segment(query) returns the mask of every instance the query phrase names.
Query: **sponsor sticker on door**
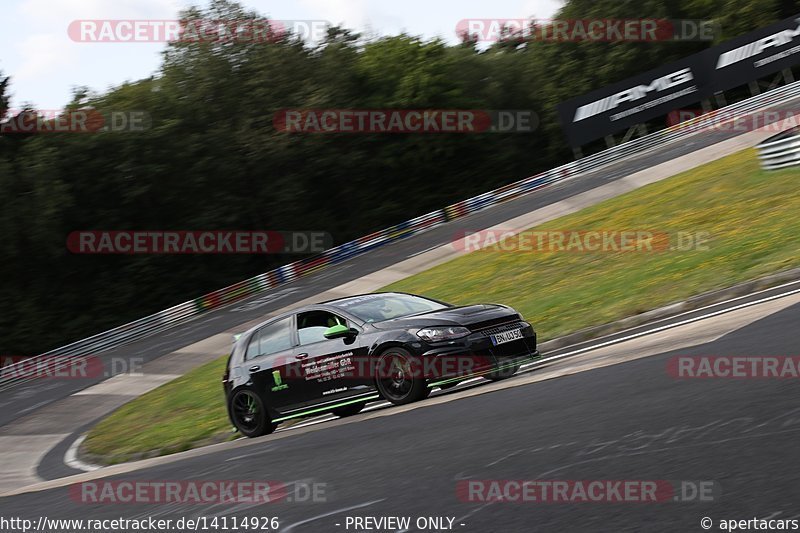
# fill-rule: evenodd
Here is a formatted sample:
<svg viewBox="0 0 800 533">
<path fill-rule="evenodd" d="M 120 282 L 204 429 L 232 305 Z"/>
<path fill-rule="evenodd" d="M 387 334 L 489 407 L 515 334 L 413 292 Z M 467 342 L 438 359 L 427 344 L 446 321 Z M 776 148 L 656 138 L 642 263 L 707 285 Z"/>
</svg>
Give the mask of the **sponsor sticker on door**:
<svg viewBox="0 0 800 533">
<path fill-rule="evenodd" d="M 287 389 L 288 385 L 282 382 L 282 378 L 279 370 L 274 370 L 272 373 L 275 385 L 271 389 L 272 392 L 275 392 Z"/>
</svg>

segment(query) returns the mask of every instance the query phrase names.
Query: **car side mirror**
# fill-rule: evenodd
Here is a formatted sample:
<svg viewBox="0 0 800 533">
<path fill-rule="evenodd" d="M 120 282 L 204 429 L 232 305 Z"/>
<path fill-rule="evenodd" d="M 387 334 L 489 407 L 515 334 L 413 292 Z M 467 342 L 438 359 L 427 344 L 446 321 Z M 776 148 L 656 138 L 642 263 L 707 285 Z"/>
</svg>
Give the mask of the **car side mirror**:
<svg viewBox="0 0 800 533">
<path fill-rule="evenodd" d="M 352 337 L 358 334 L 357 330 L 349 328 L 345 325 L 336 325 L 329 328 L 323 334 L 326 339 L 332 339 Z"/>
</svg>

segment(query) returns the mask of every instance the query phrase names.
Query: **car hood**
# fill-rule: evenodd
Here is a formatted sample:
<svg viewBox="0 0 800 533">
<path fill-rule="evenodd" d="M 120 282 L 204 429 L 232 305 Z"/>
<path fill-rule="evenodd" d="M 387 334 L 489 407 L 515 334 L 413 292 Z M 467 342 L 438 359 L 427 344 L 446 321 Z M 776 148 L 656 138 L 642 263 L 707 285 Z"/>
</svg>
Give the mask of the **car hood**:
<svg viewBox="0 0 800 533">
<path fill-rule="evenodd" d="M 478 304 L 475 305 L 452 307 L 374 323 L 371 326 L 380 329 L 389 329 L 440 326 L 452 326 L 456 325 L 465 326 L 473 330 L 520 319 L 519 314 L 511 308 L 495 304 Z"/>
</svg>

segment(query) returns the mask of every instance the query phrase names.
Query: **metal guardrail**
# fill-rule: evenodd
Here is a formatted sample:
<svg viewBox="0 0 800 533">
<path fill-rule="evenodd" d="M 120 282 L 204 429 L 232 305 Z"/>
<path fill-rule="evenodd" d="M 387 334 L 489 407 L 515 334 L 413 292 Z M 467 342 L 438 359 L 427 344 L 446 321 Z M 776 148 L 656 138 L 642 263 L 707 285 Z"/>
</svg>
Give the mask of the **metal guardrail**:
<svg viewBox="0 0 800 533">
<path fill-rule="evenodd" d="M 716 113 L 709 113 L 680 124 L 624 143 L 544 172 L 507 185 L 332 248 L 316 256 L 294 262 L 151 315 L 42 354 L 35 358 L 94 355 L 181 324 L 207 311 L 225 306 L 258 293 L 271 289 L 367 252 L 373 249 L 417 234 L 444 223 L 521 196 L 546 186 L 596 170 L 671 143 L 683 140 L 716 124 Z M 747 114 L 800 96 L 800 80 L 719 109 L 727 114 Z M 26 379 L 17 375 L 15 368 L 23 362 L 0 369 L 0 390 Z"/>
<path fill-rule="evenodd" d="M 756 146 L 758 150 L 762 169 L 767 170 L 773 170 L 800 165 L 800 127 L 793 127 L 777 134 L 769 138 Z"/>
</svg>

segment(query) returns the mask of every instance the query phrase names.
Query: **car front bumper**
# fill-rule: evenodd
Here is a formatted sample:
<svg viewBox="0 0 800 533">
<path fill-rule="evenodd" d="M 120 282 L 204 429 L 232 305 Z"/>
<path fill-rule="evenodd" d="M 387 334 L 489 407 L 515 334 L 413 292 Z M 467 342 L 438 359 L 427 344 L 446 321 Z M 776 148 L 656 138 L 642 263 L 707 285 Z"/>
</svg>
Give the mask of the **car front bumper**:
<svg viewBox="0 0 800 533">
<path fill-rule="evenodd" d="M 541 357 L 536 347 L 536 333 L 528 322 L 520 322 L 520 328 L 506 327 L 505 331 L 516 329 L 521 329 L 522 338 L 497 345 L 491 340 L 499 328 L 491 328 L 487 331 L 475 331 L 461 339 L 444 343 L 439 343 L 420 354 L 425 364 L 425 377 L 431 386 L 465 379 L 532 362 Z"/>
</svg>

